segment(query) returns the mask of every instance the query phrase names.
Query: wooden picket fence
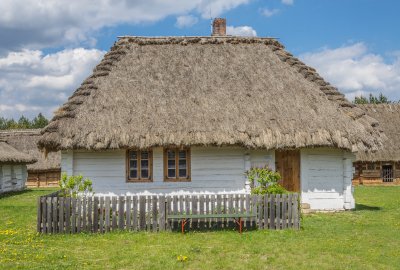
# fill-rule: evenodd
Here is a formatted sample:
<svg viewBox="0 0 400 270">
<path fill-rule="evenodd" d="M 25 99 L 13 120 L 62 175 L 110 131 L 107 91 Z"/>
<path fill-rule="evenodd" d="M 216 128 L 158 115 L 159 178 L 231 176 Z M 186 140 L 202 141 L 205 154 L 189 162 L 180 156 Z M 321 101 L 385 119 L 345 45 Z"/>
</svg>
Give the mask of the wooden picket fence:
<svg viewBox="0 0 400 270">
<path fill-rule="evenodd" d="M 277 230 L 290 228 L 299 229 L 300 223 L 299 194 L 271 195 L 228 194 L 208 195 L 156 196 L 122 196 L 106 197 L 96 196 L 72 198 L 68 197 L 58 197 L 58 192 L 38 198 L 37 221 L 37 231 L 41 233 L 67 233 L 96 232 L 103 233 L 118 230 L 138 231 L 143 230 L 152 231 L 179 230 L 178 221 L 167 221 L 166 216 L 170 214 L 225 214 L 240 213 L 255 214 L 255 218 L 247 218 L 244 223 L 244 229 L 272 229 Z M 208 219 L 194 219 L 186 225 L 189 230 L 218 229 L 235 228 L 233 220 L 227 219 L 206 218 Z"/>
</svg>

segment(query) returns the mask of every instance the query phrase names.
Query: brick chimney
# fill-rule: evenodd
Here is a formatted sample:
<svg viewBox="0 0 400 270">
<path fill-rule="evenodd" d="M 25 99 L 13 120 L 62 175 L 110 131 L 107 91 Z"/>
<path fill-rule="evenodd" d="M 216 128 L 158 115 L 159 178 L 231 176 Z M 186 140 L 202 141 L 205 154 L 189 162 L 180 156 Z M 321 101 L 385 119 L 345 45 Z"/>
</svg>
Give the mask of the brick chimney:
<svg viewBox="0 0 400 270">
<path fill-rule="evenodd" d="M 224 18 L 215 18 L 213 22 L 212 29 L 212 36 L 226 36 L 226 19 Z"/>
</svg>

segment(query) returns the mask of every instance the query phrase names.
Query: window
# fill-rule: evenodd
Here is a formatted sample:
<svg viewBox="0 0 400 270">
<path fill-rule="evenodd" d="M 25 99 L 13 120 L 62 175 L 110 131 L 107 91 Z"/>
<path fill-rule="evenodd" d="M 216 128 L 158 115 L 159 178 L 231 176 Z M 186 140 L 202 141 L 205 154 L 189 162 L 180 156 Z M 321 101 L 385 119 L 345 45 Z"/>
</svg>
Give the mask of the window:
<svg viewBox="0 0 400 270">
<path fill-rule="evenodd" d="M 191 181 L 190 172 L 190 149 L 168 148 L 164 150 L 164 181 Z"/>
<path fill-rule="evenodd" d="M 147 150 L 141 150 L 143 151 L 135 150 L 129 150 L 127 153 L 127 181 L 134 182 L 147 182 L 152 181 L 152 152 Z"/>
</svg>

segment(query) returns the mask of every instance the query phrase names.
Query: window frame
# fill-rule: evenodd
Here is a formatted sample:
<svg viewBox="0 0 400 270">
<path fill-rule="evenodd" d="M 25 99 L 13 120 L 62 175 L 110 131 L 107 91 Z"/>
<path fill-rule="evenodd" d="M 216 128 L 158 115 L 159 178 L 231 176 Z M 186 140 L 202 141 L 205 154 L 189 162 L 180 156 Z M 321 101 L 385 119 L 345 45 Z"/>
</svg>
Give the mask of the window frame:
<svg viewBox="0 0 400 270">
<path fill-rule="evenodd" d="M 163 151 L 163 162 L 164 178 L 164 182 L 191 182 L 191 153 L 190 148 L 170 147 L 166 147 Z M 168 160 L 167 151 L 170 150 L 174 150 L 176 151 L 175 160 L 175 177 L 173 178 L 168 177 Z M 186 164 L 187 176 L 183 178 L 179 176 L 179 151 L 183 151 L 184 149 L 186 152 Z"/>
<path fill-rule="evenodd" d="M 152 149 L 147 149 L 149 150 L 143 149 L 144 150 L 134 149 L 128 149 L 126 152 L 126 182 L 134 183 L 153 182 L 153 153 Z M 130 175 L 130 152 L 131 152 L 135 150 L 138 154 L 138 160 L 137 158 L 138 165 L 137 169 L 138 175 L 137 173 L 138 177 L 136 178 L 131 178 Z M 147 151 L 149 155 L 148 159 L 149 163 L 148 168 L 149 177 L 147 178 L 142 178 L 141 175 L 141 155 L 142 151 Z"/>
</svg>

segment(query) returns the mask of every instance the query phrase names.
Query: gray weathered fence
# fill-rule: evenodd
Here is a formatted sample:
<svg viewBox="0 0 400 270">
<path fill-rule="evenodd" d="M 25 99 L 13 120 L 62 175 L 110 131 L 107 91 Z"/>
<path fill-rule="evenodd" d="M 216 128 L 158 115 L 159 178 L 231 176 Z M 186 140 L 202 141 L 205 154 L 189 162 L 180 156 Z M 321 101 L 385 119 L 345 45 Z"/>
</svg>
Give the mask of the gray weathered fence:
<svg viewBox="0 0 400 270">
<path fill-rule="evenodd" d="M 300 225 L 299 198 L 298 194 L 270 195 L 261 196 L 245 194 L 192 195 L 172 196 L 126 196 L 104 197 L 96 196 L 72 198 L 66 197 L 57 197 L 57 192 L 38 198 L 37 231 L 43 233 L 55 233 L 106 232 L 118 230 L 124 230 L 137 231 L 141 230 L 154 231 L 174 230 L 180 228 L 178 222 L 167 221 L 166 216 L 170 214 L 224 214 L 239 213 L 256 214 L 256 217 L 246 219 L 244 223 L 244 229 L 272 229 L 277 230 L 289 228 L 299 229 Z M 207 219 L 194 219 L 186 225 L 192 230 L 230 228 L 235 226 L 231 219 L 205 218 Z"/>
</svg>

